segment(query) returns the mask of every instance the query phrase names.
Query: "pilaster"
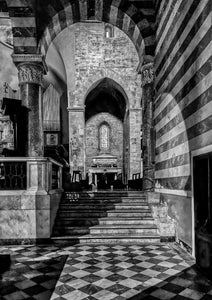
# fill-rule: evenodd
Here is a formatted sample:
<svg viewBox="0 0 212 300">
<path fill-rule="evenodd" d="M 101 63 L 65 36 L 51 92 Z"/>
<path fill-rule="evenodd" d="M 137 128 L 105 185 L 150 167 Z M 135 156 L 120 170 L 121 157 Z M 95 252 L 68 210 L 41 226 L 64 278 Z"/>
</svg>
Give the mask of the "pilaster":
<svg viewBox="0 0 212 300">
<path fill-rule="evenodd" d="M 141 73 L 141 77 L 143 90 L 142 101 L 142 108 L 143 130 L 143 191 L 154 191 L 154 151 L 155 143 L 154 139 L 153 114 L 154 90 L 154 81 L 155 77 L 154 66 L 153 62 L 148 62 L 142 66 L 140 71 Z"/>
</svg>

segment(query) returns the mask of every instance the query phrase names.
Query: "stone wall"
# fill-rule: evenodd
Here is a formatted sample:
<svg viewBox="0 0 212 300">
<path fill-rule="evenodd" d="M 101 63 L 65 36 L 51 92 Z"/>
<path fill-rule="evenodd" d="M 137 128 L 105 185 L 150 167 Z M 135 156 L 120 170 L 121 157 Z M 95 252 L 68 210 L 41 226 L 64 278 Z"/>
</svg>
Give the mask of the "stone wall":
<svg viewBox="0 0 212 300">
<path fill-rule="evenodd" d="M 34 195 L 30 194 L 26 191 L 2 191 L 0 198 L 0 243 L 9 243 L 13 244 L 18 243 L 29 243 L 37 241 L 44 239 L 50 239 L 54 222 L 62 194 L 62 190 L 51 190 L 48 195 Z"/>
<path fill-rule="evenodd" d="M 17 90 L 18 88 L 18 81 L 17 70 L 15 66 L 12 61 L 11 55 L 13 52 L 13 46 L 12 48 L 13 40 L 12 33 L 11 20 L 9 17 L 8 13 L 6 13 L 0 12 L 0 64 L 1 68 L 0 77 L 0 83 L 2 86 L 3 82 L 7 82 L 12 88 Z"/>
<path fill-rule="evenodd" d="M 114 31 L 114 37 L 110 38 L 105 38 L 105 23 L 80 23 L 72 26 L 75 32 L 75 89 L 74 93 L 75 97 L 75 102 L 83 104 L 85 100 L 85 97 L 92 84 L 95 84 L 97 78 L 112 77 L 121 83 L 122 87 L 126 92 L 129 98 L 129 106 L 132 107 L 139 106 L 141 99 L 141 86 L 140 75 L 138 75 L 136 70 L 139 62 L 138 56 L 135 48 L 128 36 L 116 27 L 113 27 Z M 88 78 L 91 85 L 87 87 Z"/>
<path fill-rule="evenodd" d="M 105 121 L 107 122 L 110 128 L 110 135 L 109 142 L 110 148 L 108 152 L 111 155 L 117 156 L 118 165 L 119 169 L 123 167 L 123 126 L 122 122 L 115 117 L 107 113 L 101 113 L 96 115 L 88 120 L 86 124 L 86 173 L 92 164 L 92 157 L 97 155 L 106 154 L 99 149 L 99 128 L 101 124 Z"/>
</svg>

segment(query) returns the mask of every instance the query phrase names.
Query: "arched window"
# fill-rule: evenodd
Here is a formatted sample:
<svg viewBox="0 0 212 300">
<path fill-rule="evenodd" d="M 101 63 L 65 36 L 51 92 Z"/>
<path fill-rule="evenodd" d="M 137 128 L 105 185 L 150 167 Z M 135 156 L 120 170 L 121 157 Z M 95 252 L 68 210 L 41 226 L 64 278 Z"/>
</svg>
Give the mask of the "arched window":
<svg viewBox="0 0 212 300">
<path fill-rule="evenodd" d="M 100 150 L 104 151 L 109 149 L 109 141 L 110 129 L 108 125 L 107 124 L 103 124 L 100 126 L 99 133 L 99 140 Z"/>
<path fill-rule="evenodd" d="M 108 38 L 112 38 L 114 35 L 113 27 L 109 25 L 106 25 L 105 28 L 105 37 Z"/>
</svg>

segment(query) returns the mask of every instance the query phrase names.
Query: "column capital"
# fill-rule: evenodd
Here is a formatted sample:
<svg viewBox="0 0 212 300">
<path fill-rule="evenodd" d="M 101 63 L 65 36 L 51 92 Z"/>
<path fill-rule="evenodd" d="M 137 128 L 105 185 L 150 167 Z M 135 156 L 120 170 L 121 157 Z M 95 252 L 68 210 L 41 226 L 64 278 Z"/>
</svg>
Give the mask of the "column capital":
<svg viewBox="0 0 212 300">
<path fill-rule="evenodd" d="M 153 83 L 155 78 L 154 66 L 153 62 L 150 62 L 142 66 L 140 71 L 141 75 L 142 86 L 146 86 L 145 85 Z"/>
<path fill-rule="evenodd" d="M 43 75 L 47 73 L 47 67 L 44 60 L 42 55 L 38 54 L 14 54 L 12 55 L 13 61 L 17 67 L 18 70 L 19 84 L 28 83 L 35 83 L 41 85 L 42 81 Z"/>
</svg>

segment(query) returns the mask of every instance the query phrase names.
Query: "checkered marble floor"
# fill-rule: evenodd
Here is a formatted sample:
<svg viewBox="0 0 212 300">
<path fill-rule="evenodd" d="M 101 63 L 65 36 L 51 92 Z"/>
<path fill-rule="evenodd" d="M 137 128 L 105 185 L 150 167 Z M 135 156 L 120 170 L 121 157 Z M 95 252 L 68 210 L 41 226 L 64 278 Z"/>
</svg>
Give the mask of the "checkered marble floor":
<svg viewBox="0 0 212 300">
<path fill-rule="evenodd" d="M 202 300 L 212 299 L 212 283 L 198 273 L 192 258 L 182 250 L 175 244 L 159 244 L 157 245 L 133 245 L 129 246 L 121 245 L 98 245 L 94 246 L 84 245 L 79 245 L 66 247 L 48 246 L 20 246 L 0 247 L 0 275 L 2 272 L 2 278 L 0 282 L 0 299 L 17 300 L 21 299 L 62 300 L 99 300 L 120 300 L 129 299 L 133 300 L 142 299 L 157 299 Z M 10 268 L 4 267 L 9 256 L 11 260 L 11 264 Z"/>
</svg>

